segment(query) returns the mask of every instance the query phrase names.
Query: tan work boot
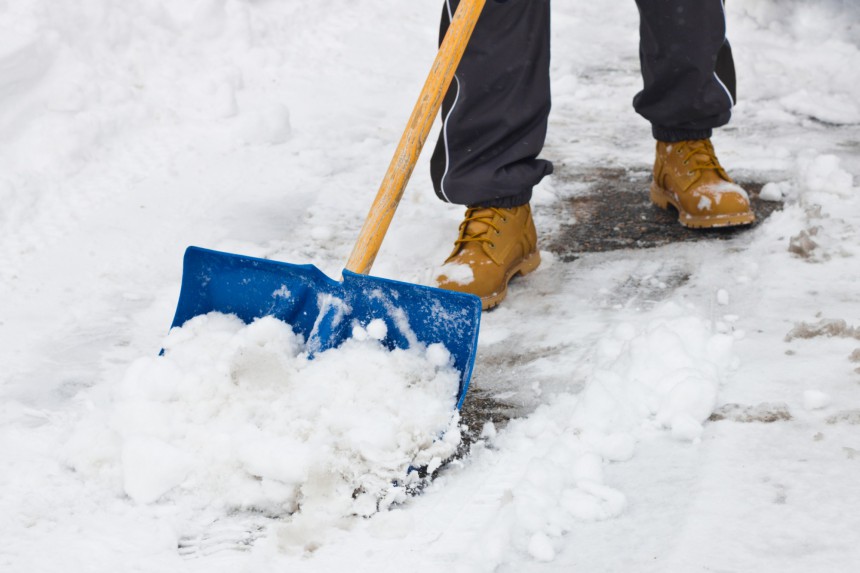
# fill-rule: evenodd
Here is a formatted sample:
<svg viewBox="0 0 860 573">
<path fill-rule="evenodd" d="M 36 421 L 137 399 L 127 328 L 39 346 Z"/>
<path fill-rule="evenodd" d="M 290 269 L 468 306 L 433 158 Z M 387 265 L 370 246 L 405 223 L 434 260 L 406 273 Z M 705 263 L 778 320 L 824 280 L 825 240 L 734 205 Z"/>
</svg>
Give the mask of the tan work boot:
<svg viewBox="0 0 860 573">
<path fill-rule="evenodd" d="M 510 209 L 496 208 L 468 208 L 452 253 L 448 258 L 436 280 L 439 288 L 474 294 L 481 298 L 483 310 L 487 310 L 499 304 L 506 296 L 508 283 L 513 276 L 529 274 L 540 265 L 536 231 L 528 204 Z"/>
<path fill-rule="evenodd" d="M 754 222 L 755 216 L 750 207 L 750 200 L 744 189 L 734 183 L 719 163 L 710 139 L 681 141 L 673 143 L 657 142 L 653 181 L 650 190 L 651 201 L 665 210 L 671 203 L 679 212 L 679 221 L 684 227 L 705 228 L 745 225 Z"/>
</svg>

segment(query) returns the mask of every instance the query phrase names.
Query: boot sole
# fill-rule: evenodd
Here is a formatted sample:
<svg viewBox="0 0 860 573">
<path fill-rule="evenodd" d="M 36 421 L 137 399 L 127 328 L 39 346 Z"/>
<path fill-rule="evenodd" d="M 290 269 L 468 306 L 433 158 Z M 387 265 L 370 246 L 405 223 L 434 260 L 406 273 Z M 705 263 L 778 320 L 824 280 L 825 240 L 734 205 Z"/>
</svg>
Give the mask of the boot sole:
<svg viewBox="0 0 860 573">
<path fill-rule="evenodd" d="M 683 209 L 672 193 L 659 186 L 656 182 L 652 181 L 650 189 L 650 199 L 657 206 L 665 210 L 671 205 L 676 209 L 679 215 L 678 221 L 682 226 L 690 228 L 713 228 L 739 226 L 752 224 L 755 220 L 755 214 L 752 212 L 722 215 L 702 216 L 694 216 Z"/>
<path fill-rule="evenodd" d="M 508 287 L 508 283 L 516 276 L 524 276 L 534 271 L 539 267 L 541 260 L 539 251 L 535 251 L 509 270 L 505 277 L 504 286 L 501 291 L 492 295 L 481 298 L 483 310 L 489 310 L 495 307 L 506 298 Z"/>
</svg>

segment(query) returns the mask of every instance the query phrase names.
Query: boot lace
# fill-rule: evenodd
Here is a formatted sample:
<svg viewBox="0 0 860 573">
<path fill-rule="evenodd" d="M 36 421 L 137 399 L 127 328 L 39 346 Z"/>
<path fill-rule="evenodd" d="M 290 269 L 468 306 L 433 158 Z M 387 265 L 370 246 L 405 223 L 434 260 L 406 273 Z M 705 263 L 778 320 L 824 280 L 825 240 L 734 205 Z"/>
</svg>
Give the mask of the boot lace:
<svg viewBox="0 0 860 573">
<path fill-rule="evenodd" d="M 500 231 L 494 220 L 498 217 L 506 221 L 506 215 L 500 208 L 483 208 L 475 207 L 473 208 L 468 208 L 464 219 L 459 226 L 459 238 L 454 242 L 458 247 L 464 244 L 472 242 L 484 243 L 488 243 L 491 249 L 495 247 L 489 232 L 494 231 L 497 236 Z M 470 233 L 469 228 L 473 222 L 478 222 L 486 225 L 486 229 L 480 229 L 479 231 Z"/>
<path fill-rule="evenodd" d="M 696 175 L 694 179 L 686 186 L 688 188 L 700 179 L 704 171 L 713 170 L 724 180 L 731 182 L 731 180 L 717 159 L 713 146 L 709 140 L 705 139 L 703 140 L 690 140 L 682 142 L 677 148 L 677 153 L 683 156 L 682 161 L 683 165 L 688 167 L 688 175 Z"/>
</svg>

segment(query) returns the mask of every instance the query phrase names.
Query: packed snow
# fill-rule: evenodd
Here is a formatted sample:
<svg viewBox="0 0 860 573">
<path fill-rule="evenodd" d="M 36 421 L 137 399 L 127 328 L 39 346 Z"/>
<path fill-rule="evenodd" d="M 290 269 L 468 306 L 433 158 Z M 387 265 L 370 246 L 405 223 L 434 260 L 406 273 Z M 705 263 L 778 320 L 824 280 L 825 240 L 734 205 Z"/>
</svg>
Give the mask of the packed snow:
<svg viewBox="0 0 860 573">
<path fill-rule="evenodd" d="M 629 104 L 639 86 L 636 6 L 632 1 L 553 4 L 553 110 L 545 155 L 557 171 L 537 188 L 532 205 L 543 250 L 540 269 L 511 283 L 506 302 L 482 318 L 477 359 L 466 406 L 484 414 L 471 429 L 455 413 L 458 374 L 439 345 L 391 351 L 381 345 L 385 323 L 358 324 L 346 344 L 309 359 L 303 341 L 285 324 L 267 317 L 248 325 L 229 315 L 208 314 L 167 332 L 179 292 L 182 252 L 190 244 L 295 263 L 310 263 L 338 277 L 434 55 L 440 3 L 281 2 L 238 0 L 90 0 L 72 3 L 0 0 L 0 516 L 0 568 L 4 571 L 557 571 L 854 571 L 860 550 L 851 532 L 860 531 L 860 185 L 860 8 L 852 0 L 751 0 L 727 3 L 729 32 L 738 66 L 739 98 L 732 123 L 713 138 L 721 161 L 736 180 L 763 183 L 762 198 L 781 205 L 765 222 L 732 238 L 562 257 L 544 247 L 561 226 L 559 204 L 591 191 L 582 178 L 609 169 L 646 173 L 654 156 L 650 129 Z M 374 275 L 429 285 L 451 249 L 463 211 L 434 198 L 424 154 L 372 271 Z"/>
</svg>

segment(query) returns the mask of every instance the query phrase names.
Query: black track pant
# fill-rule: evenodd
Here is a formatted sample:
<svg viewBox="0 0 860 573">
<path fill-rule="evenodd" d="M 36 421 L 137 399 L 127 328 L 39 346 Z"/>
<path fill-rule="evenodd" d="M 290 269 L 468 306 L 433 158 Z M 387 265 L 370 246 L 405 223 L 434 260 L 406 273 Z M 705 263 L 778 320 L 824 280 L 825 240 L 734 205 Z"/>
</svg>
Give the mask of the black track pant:
<svg viewBox="0 0 860 573">
<path fill-rule="evenodd" d="M 443 128 L 431 160 L 431 175 L 438 196 L 445 201 L 465 205 L 511 207 L 528 203 L 535 185 L 553 170 L 550 162 L 537 158 L 545 141 L 550 103 L 549 46 L 550 0 L 488 0 L 442 107 Z M 728 123 L 734 101 L 735 81 L 731 50 L 725 38 L 724 0 L 636 0 L 640 13 L 640 58 L 644 87 L 634 98 L 634 109 L 651 123 L 654 137 L 665 142 L 710 137 L 712 129 Z M 444 1 L 441 35 L 445 33 L 459 0 Z"/>
</svg>

